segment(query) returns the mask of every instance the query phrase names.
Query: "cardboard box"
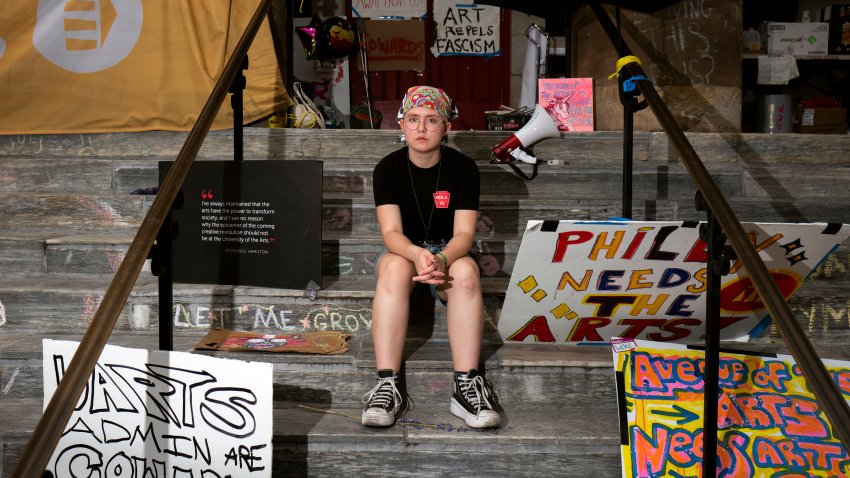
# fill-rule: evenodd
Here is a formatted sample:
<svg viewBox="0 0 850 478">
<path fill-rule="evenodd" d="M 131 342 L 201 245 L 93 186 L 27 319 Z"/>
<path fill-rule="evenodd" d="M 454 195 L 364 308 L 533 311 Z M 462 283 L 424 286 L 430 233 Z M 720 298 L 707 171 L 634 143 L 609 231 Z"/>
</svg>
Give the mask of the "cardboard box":
<svg viewBox="0 0 850 478">
<path fill-rule="evenodd" d="M 797 107 L 795 110 L 794 121 L 796 131 L 803 134 L 847 134 L 847 110 L 844 108 L 824 108 L 820 107 L 810 108 Z"/>
<path fill-rule="evenodd" d="M 850 54 L 850 4 L 835 4 L 821 10 L 821 20 L 829 24 L 828 54 Z"/>
<path fill-rule="evenodd" d="M 520 113 L 500 111 L 485 111 L 485 122 L 489 131 L 517 131 L 523 127 L 531 116 Z"/>
<path fill-rule="evenodd" d="M 794 55 L 826 55 L 828 49 L 829 23 L 791 23 L 767 22 L 765 26 L 766 38 L 766 50 L 768 55 L 782 55 L 786 53 Z"/>
</svg>

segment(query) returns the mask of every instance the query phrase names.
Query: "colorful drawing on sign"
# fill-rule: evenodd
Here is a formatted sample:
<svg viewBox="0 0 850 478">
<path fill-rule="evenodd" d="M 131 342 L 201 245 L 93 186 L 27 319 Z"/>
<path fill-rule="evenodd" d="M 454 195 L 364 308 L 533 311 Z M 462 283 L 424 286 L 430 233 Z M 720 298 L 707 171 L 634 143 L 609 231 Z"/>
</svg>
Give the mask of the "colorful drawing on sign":
<svg viewBox="0 0 850 478">
<path fill-rule="evenodd" d="M 613 337 L 659 341 L 700 341 L 704 331 L 705 292 L 707 287 L 705 243 L 699 239 L 698 223 L 617 221 L 603 222 L 557 221 L 529 221 L 520 246 L 498 325 L 499 333 L 506 342 L 533 342 L 551 344 L 607 342 Z M 789 298 L 818 264 L 850 235 L 850 226 L 843 224 L 784 224 L 744 223 L 744 228 L 784 297 Z M 759 298 L 746 270 L 736 261 L 721 283 L 721 340 L 737 340 L 761 333 L 769 323 L 765 306 Z"/>
<path fill-rule="evenodd" d="M 53 476 L 125 476 L 144 477 L 189 476 L 210 478 L 239 477 L 270 477 L 272 452 L 272 365 L 216 358 L 186 353 L 156 352 L 107 345 L 48 464 Z M 43 340 L 44 404 L 47 405 L 79 344 L 75 342 Z"/>
<path fill-rule="evenodd" d="M 351 336 L 338 332 L 330 331 L 320 332 L 316 331 L 290 334 L 267 334 L 220 329 L 210 329 L 208 333 L 199 341 L 195 348 L 205 350 L 230 351 L 258 351 L 279 353 L 284 352 L 293 352 L 319 354 L 331 354 L 342 353 L 348 350 L 347 341 Z"/>
<path fill-rule="evenodd" d="M 550 116 L 558 127 L 559 131 L 593 131 L 594 127 L 593 98 L 593 78 L 551 78 L 551 79 L 538 79 L 538 102 Z"/>
<path fill-rule="evenodd" d="M 473 2 L 458 2 L 454 0 L 435 0 L 433 6 L 435 26 L 434 44 L 431 49 L 433 56 L 475 56 L 492 57 L 501 55 L 500 42 L 500 8 L 491 6 L 474 4 Z"/>
<path fill-rule="evenodd" d="M 743 478 L 760 477 L 846 477 L 850 471 L 850 456 L 835 436 L 819 404 L 807 387 L 801 371 L 790 356 L 758 356 L 722 353 L 720 359 L 719 378 L 717 456 L 718 476 Z M 633 348 L 613 354 L 617 377 L 620 423 L 627 429 L 621 430 L 623 477 L 701 477 L 703 415 L 704 401 L 702 373 L 705 353 L 679 345 L 635 340 Z M 850 362 L 823 360 L 824 364 L 846 399 L 850 395 Z"/>
</svg>

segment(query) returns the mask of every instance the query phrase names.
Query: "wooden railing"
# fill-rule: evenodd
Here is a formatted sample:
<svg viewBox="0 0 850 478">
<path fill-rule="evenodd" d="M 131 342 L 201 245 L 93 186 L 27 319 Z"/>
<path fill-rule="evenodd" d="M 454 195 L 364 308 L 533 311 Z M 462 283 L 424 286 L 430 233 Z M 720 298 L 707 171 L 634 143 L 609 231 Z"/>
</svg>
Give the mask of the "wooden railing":
<svg viewBox="0 0 850 478">
<path fill-rule="evenodd" d="M 180 190 L 192 164 L 235 77 L 240 73 L 243 60 L 246 56 L 259 28 L 267 15 L 274 33 L 279 22 L 280 12 L 276 15 L 270 10 L 273 0 L 262 0 L 240 39 L 169 172 L 162 183 L 157 195 L 137 232 L 100 305 L 80 342 L 76 352 L 25 448 L 13 474 L 17 478 L 30 478 L 42 476 L 50 458 L 74 410 L 75 405 L 88 381 L 100 356 L 110 337 L 157 236 Z M 283 2 L 277 1 L 275 7 L 279 7 Z"/>
<path fill-rule="evenodd" d="M 697 186 L 704 200 L 715 216 L 737 256 L 749 273 L 754 286 L 776 324 L 787 347 L 799 365 L 818 402 L 823 408 L 835 433 L 846 449 L 850 449 L 850 408 L 837 387 L 800 326 L 755 248 L 754 244 L 749 240 L 740 222 L 683 132 L 649 80 L 636 79 L 635 83 L 668 137 Z M 596 2 L 591 2 L 590 6 L 613 45 L 622 57 L 632 55 L 604 8 Z M 624 66 L 631 78 L 647 77 L 639 63 L 631 62 Z"/>
</svg>

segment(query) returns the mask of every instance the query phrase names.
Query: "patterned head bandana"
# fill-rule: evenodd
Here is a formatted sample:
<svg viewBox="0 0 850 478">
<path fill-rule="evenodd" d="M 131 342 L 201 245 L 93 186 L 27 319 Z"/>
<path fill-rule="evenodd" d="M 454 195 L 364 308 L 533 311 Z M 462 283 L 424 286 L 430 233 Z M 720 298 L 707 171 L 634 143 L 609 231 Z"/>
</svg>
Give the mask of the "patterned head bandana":
<svg viewBox="0 0 850 478">
<path fill-rule="evenodd" d="M 450 122 L 458 116 L 458 112 L 453 102 L 443 90 L 429 86 L 414 86 L 409 89 L 405 95 L 400 108 L 398 112 L 397 119 L 402 120 L 406 112 L 412 108 L 417 107 L 423 107 L 431 109 L 437 112 L 445 122 Z"/>
</svg>

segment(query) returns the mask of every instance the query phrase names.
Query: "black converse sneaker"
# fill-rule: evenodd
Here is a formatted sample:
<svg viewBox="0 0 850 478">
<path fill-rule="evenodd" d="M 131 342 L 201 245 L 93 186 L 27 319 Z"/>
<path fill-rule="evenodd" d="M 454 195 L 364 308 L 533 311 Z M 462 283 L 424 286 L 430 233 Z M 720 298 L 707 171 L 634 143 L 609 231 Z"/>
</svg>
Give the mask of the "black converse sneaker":
<svg viewBox="0 0 850 478">
<path fill-rule="evenodd" d="M 498 427 L 500 423 L 500 415 L 494 411 L 491 403 L 492 395 L 491 386 L 476 369 L 471 369 L 468 373 L 454 372 L 453 391 L 450 409 L 451 413 L 463 419 L 470 428 L 491 428 Z"/>
<path fill-rule="evenodd" d="M 362 400 L 365 404 L 364 410 L 362 414 L 361 423 L 366 426 L 375 427 L 388 427 L 393 425 L 402 403 L 402 397 L 397 387 L 398 375 L 391 370 L 387 369 L 377 371 L 377 383 L 374 388 L 365 394 Z"/>
</svg>

